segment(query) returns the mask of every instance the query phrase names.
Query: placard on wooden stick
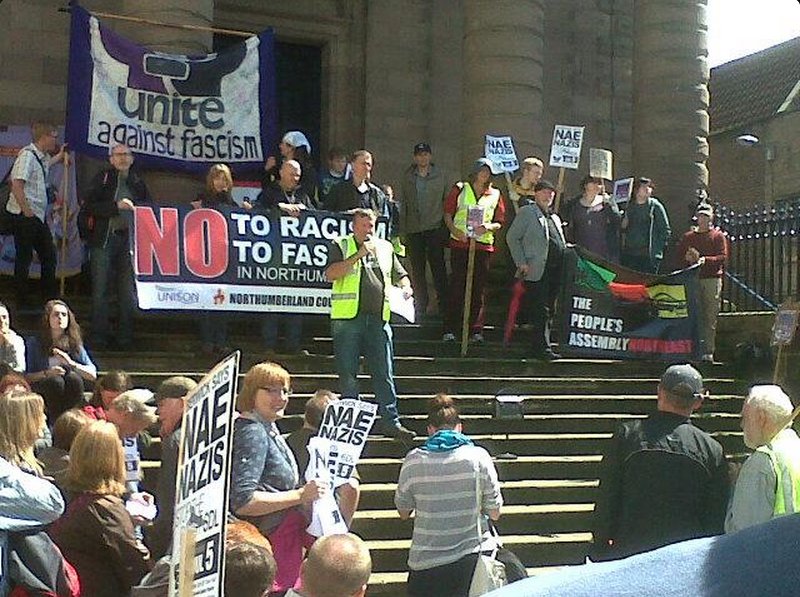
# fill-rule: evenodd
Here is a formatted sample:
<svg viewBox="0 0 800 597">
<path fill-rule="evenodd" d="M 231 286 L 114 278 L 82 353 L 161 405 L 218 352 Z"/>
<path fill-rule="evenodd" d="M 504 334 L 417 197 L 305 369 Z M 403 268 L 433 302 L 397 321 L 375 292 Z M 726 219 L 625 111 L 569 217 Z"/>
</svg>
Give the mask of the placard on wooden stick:
<svg viewBox="0 0 800 597">
<path fill-rule="evenodd" d="M 781 305 L 776 315 L 772 330 L 772 344 L 778 347 L 773 378 L 773 383 L 778 384 L 780 383 L 781 366 L 784 359 L 784 348 L 791 345 L 795 338 L 797 328 L 800 321 L 800 305 L 794 301 L 787 301 Z"/>
</svg>

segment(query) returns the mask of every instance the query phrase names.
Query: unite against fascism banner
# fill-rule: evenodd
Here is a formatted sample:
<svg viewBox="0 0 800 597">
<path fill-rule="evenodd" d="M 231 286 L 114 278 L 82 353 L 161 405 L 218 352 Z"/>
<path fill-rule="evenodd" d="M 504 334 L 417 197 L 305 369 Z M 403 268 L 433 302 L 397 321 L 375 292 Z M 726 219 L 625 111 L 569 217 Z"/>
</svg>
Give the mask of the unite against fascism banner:
<svg viewBox="0 0 800 597">
<path fill-rule="evenodd" d="M 672 361 L 691 360 L 699 357 L 697 317 L 698 268 L 694 267 L 660 276 L 636 272 L 610 263 L 587 251 L 578 247 L 567 252 L 561 308 L 561 349 L 565 354 L 614 359 L 642 359 Z"/>
<path fill-rule="evenodd" d="M 268 30 L 217 53 L 198 56 L 177 55 L 149 50 L 117 35 L 80 6 L 74 3 L 71 7 L 71 26 L 66 131 L 67 141 L 76 150 L 100 159 L 106 159 L 110 146 L 125 142 L 144 166 L 174 170 L 205 171 L 212 163 L 223 162 L 238 171 L 262 166 L 268 150 L 277 139 L 274 43 L 272 31 Z"/>
<path fill-rule="evenodd" d="M 232 208 L 192 209 L 188 206 L 136 206 L 133 217 L 132 251 L 139 307 L 144 310 L 163 309 L 253 312 L 329 313 L 331 285 L 324 276 L 332 240 L 352 231 L 352 217 L 347 214 L 307 211 L 296 217 Z M 386 222 L 380 220 L 376 225 L 376 236 L 386 238 Z"/>
</svg>

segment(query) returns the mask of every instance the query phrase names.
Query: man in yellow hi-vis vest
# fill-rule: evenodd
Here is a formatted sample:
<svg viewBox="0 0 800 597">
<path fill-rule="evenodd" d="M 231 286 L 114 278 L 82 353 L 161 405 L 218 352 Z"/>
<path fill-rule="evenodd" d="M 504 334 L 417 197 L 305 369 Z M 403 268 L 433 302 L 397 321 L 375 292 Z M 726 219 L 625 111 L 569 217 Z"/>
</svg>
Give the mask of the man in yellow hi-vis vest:
<svg viewBox="0 0 800 597">
<path fill-rule="evenodd" d="M 742 407 L 742 424 L 745 445 L 755 450 L 741 467 L 725 523 L 725 532 L 731 532 L 762 523 L 776 517 L 800 512 L 800 439 L 797 434 L 789 425 L 793 409 L 790 399 L 778 385 L 761 385 L 752 387 Z"/>
<path fill-rule="evenodd" d="M 363 354 L 366 359 L 385 434 L 407 443 L 413 439 L 415 434 L 401 425 L 397 408 L 397 398 L 393 376 L 393 355 L 392 332 L 390 325 L 389 293 L 393 284 L 400 287 L 408 300 L 413 294 L 409 276 L 395 256 L 392 244 L 375 236 L 376 215 L 371 209 L 353 209 L 353 233 L 335 240 L 330 250 L 326 276 L 332 283 L 331 312 L 334 353 L 341 394 L 345 397 L 357 397 L 359 393 L 358 382 L 359 358 Z"/>
</svg>

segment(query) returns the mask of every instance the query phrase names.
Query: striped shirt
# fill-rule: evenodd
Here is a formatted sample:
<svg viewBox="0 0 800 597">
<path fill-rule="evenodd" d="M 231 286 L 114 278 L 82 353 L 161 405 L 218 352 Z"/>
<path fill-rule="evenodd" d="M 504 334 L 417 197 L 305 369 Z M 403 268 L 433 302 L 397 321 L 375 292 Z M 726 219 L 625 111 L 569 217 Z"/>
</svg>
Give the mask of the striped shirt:
<svg viewBox="0 0 800 597">
<path fill-rule="evenodd" d="M 428 569 L 455 562 L 471 553 L 493 549 L 496 543 L 490 532 L 485 514 L 481 519 L 482 545 L 478 545 L 476 485 L 476 470 L 480 472 L 481 500 L 483 513 L 502 507 L 502 498 L 497 473 L 490 456 L 482 447 L 462 446 L 448 452 L 432 452 L 416 448 L 407 455 L 401 468 L 395 498 L 397 510 L 415 510 L 414 527 L 408 565 L 411 570 Z"/>
<path fill-rule="evenodd" d="M 31 143 L 22 149 L 15 160 L 10 176 L 10 180 L 24 180 L 24 194 L 30 208 L 36 217 L 44 222 L 47 204 L 47 176 L 49 172 L 49 156 L 38 149 L 35 144 Z M 9 197 L 6 208 L 9 213 L 21 215 L 22 211 L 13 193 Z"/>
</svg>

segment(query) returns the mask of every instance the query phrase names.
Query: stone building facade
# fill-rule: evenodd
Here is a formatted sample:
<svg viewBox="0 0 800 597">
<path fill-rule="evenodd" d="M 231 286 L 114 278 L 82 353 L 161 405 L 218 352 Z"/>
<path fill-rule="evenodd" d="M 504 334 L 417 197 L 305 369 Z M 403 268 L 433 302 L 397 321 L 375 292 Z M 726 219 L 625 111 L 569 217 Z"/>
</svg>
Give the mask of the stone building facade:
<svg viewBox="0 0 800 597">
<path fill-rule="evenodd" d="M 712 101 L 710 142 L 711 194 L 714 199 L 732 208 L 743 208 L 758 204 L 766 205 L 788 201 L 800 202 L 800 171 L 797 167 L 800 151 L 800 37 L 712 69 L 710 85 Z M 749 142 L 739 137 L 750 136 Z"/>
<path fill-rule="evenodd" d="M 578 180 L 588 171 L 588 146 L 613 150 L 615 176 L 648 175 L 659 181 L 658 194 L 676 214 L 706 181 L 708 115 L 705 0 L 364 0 L 84 0 L 87 9 L 161 21 L 251 31 L 274 27 L 278 41 L 320 49 L 320 147 L 370 148 L 376 158 L 375 180 L 395 183 L 410 162 L 412 145 L 424 139 L 432 144 L 436 161 L 457 178 L 482 151 L 484 133 L 513 134 L 519 157 L 537 154 L 547 159 L 554 124 L 586 125 L 581 169 L 566 173 L 567 194 L 577 193 Z M 63 123 L 66 88 L 69 18 L 54 0 L 0 3 L 0 20 L 8 25 L 0 43 L 0 123 L 18 124 L 41 118 Z M 110 26 L 136 41 L 164 51 L 198 52 L 211 49 L 215 40 L 209 32 L 179 30 L 108 20 Z M 158 181 L 163 194 L 179 200 L 188 199 L 185 183 L 165 175 Z M 288 76 L 307 77 L 303 71 Z"/>
</svg>

